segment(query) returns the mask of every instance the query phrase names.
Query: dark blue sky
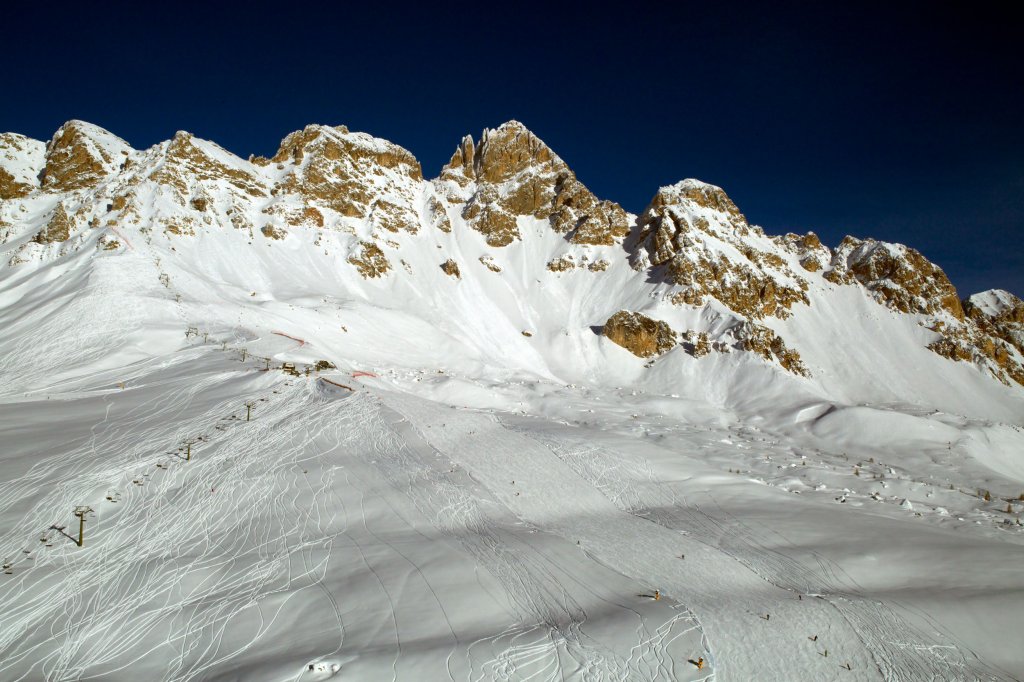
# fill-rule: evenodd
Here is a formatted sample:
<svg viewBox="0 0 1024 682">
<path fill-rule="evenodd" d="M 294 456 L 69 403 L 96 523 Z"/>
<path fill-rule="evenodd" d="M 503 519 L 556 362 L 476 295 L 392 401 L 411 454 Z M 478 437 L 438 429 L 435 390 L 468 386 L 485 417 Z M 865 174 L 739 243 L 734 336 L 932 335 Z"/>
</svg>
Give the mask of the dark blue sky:
<svg viewBox="0 0 1024 682">
<path fill-rule="evenodd" d="M 82 3 L 75 11 L 44 3 L 21 3 L 3 11 L 4 76 L 0 128 L 47 140 L 65 119 L 80 118 L 105 127 L 141 149 L 169 137 L 180 128 L 217 142 L 240 155 L 273 153 L 282 136 L 309 123 L 344 124 L 402 144 L 419 157 L 428 176 L 435 176 L 462 136 L 516 117 L 551 145 L 594 192 L 639 213 L 659 186 L 692 176 L 723 186 L 750 219 L 773 233 L 814 230 L 833 247 L 846 233 L 908 243 L 944 268 L 964 295 L 996 286 L 1024 295 L 1024 54 L 1020 48 L 1021 22 L 999 6 L 976 2 L 959 10 L 925 6 L 917 10 L 858 4 L 845 8 L 769 3 L 751 12 L 738 3 L 623 4 L 614 11 L 597 11 L 598 3 L 490 4 L 279 3 L 271 5 Z"/>
</svg>

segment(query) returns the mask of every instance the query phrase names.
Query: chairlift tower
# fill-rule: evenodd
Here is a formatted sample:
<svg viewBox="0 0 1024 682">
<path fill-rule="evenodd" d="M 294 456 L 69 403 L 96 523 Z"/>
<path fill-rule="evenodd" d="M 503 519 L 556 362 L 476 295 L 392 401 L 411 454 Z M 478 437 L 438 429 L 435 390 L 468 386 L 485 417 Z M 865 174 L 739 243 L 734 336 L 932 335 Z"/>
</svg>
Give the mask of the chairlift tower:
<svg viewBox="0 0 1024 682">
<path fill-rule="evenodd" d="M 78 517 L 80 521 L 79 536 L 78 535 L 77 545 L 82 548 L 83 545 L 85 516 L 95 511 L 87 505 L 83 506 L 80 505 L 75 507 L 74 515 Z"/>
</svg>

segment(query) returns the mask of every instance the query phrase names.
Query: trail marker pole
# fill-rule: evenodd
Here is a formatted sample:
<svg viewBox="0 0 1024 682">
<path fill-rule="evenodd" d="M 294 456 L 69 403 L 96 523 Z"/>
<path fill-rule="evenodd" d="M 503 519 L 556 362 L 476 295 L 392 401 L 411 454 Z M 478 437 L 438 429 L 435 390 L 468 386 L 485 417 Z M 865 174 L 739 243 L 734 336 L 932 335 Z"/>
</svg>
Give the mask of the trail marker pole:
<svg viewBox="0 0 1024 682">
<path fill-rule="evenodd" d="M 190 461 L 191 455 L 191 446 L 197 442 L 197 439 L 191 438 L 184 441 L 186 448 L 186 461 Z"/>
<path fill-rule="evenodd" d="M 90 506 L 77 506 L 73 514 L 78 517 L 80 521 L 79 535 L 78 537 L 77 544 L 80 548 L 83 546 L 84 524 L 86 514 L 94 512 Z"/>
<path fill-rule="evenodd" d="M 241 351 L 242 358 L 241 359 L 242 362 L 245 362 L 247 355 L 247 351 L 244 347 Z"/>
<path fill-rule="evenodd" d="M 246 421 L 250 421 L 251 412 L 254 407 L 255 407 L 255 403 L 250 401 L 245 404 L 247 411 Z"/>
</svg>

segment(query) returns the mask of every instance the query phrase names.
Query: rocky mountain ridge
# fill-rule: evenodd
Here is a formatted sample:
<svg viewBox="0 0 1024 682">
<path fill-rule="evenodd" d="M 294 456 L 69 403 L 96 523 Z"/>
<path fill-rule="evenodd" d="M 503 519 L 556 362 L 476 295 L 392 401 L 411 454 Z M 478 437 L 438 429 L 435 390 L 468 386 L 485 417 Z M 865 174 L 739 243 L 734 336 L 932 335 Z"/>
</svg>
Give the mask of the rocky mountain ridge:
<svg viewBox="0 0 1024 682">
<path fill-rule="evenodd" d="M 421 273 L 416 263 L 433 262 L 447 288 L 495 278 L 522 278 L 516 296 L 528 297 L 535 286 L 564 286 L 567 296 L 603 296 L 608 315 L 587 322 L 604 328 L 606 337 L 649 363 L 668 353 L 681 352 L 698 359 L 714 354 L 751 353 L 798 377 L 814 376 L 791 337 L 790 318 L 850 289 L 919 325 L 921 345 L 950 360 L 970 363 L 1005 384 L 1024 384 L 1024 302 L 1007 292 L 991 291 L 962 300 L 942 270 L 909 246 L 848 237 L 832 250 L 813 234 L 770 236 L 749 221 L 721 188 L 692 179 L 659 189 L 641 216 L 633 216 L 614 202 L 596 197 L 543 141 L 515 120 L 483 132 L 478 141 L 465 136 L 435 180 L 426 179 L 414 155 L 396 144 L 345 128 L 313 125 L 285 136 L 275 156 L 242 159 L 214 144 L 183 132 L 147 150 L 135 150 L 117 136 L 86 122 L 70 121 L 45 144 L 13 133 L 0 134 L 0 236 L 6 268 L 29 268 L 93 245 L 110 257 L 131 248 L 130 237 L 173 243 L 217 230 L 237 230 L 252 244 L 298 244 L 308 236 L 330 261 L 369 282 L 408 277 L 412 290 Z M 611 295 L 591 278 L 624 283 Z M 641 285 L 651 288 L 643 303 L 628 290 Z"/>
</svg>

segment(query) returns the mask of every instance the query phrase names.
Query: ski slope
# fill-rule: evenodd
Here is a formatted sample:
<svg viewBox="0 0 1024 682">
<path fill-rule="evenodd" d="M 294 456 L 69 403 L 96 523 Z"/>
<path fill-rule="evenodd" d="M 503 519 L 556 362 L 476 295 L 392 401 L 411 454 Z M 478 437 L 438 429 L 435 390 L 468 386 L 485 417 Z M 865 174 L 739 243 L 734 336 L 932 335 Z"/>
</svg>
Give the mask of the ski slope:
<svg viewBox="0 0 1024 682">
<path fill-rule="evenodd" d="M 475 259 L 478 235 L 459 228 L 405 255 L 417 276 L 370 282 L 337 268 L 335 234 L 301 234 L 270 246 L 239 231 L 205 232 L 183 241 L 126 228 L 121 251 L 71 250 L 46 261 L 0 270 L 0 557 L 0 680 L 1008 680 L 1024 678 L 1017 623 L 1024 604 L 1021 451 L 1024 441 L 1021 394 L 920 347 L 920 326 L 862 296 L 840 290 L 795 314 L 791 330 L 816 378 L 796 378 L 746 353 L 695 359 L 678 352 L 647 364 L 592 331 L 612 310 L 660 299 L 660 287 L 625 267 L 561 277 L 542 268 L 565 240 L 525 223 L 536 232 L 503 253 L 506 278 L 467 269 L 457 284 L 437 268 L 437 250 Z M 877 343 L 838 345 L 829 319 L 844 321 L 845 334 Z M 72 510 L 90 506 L 80 548 Z"/>
</svg>

